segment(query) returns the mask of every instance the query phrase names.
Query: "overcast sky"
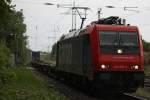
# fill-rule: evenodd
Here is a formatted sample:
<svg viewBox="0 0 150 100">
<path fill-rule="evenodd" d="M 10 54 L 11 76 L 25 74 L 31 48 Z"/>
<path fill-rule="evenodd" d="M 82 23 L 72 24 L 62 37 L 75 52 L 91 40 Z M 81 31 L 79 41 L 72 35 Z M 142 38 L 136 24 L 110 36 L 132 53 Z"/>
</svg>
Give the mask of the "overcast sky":
<svg viewBox="0 0 150 100">
<path fill-rule="evenodd" d="M 87 19 L 84 25 L 84 26 L 88 25 L 91 21 L 97 20 L 97 12 L 98 8 L 102 8 L 102 13 L 101 17 L 115 16 L 119 16 L 126 19 L 129 24 L 138 26 L 143 38 L 144 39 L 150 43 L 150 0 L 17 0 L 13 0 L 13 4 L 16 4 L 16 9 L 18 10 L 23 9 L 23 13 L 25 18 L 25 22 L 24 22 L 27 26 L 27 30 L 26 35 L 29 36 L 28 41 L 28 47 L 33 50 L 40 51 L 49 51 L 51 50 L 51 46 L 57 41 L 62 34 L 64 34 L 68 33 L 69 29 L 71 29 L 71 15 L 70 15 L 66 15 L 62 13 L 69 12 L 71 14 L 71 10 L 67 8 L 57 8 L 56 4 L 73 4 L 74 1 L 77 6 L 86 6 L 91 8 L 88 12 Z M 137 8 L 129 9 L 131 10 L 138 10 L 136 11 L 124 11 L 123 7 L 139 7 Z M 77 28 L 79 28 L 81 21 L 78 17 L 77 24 Z M 114 8 L 105 8 L 107 7 L 104 7 L 109 5 L 116 7 Z M 52 3 L 56 5 L 44 5 L 44 3 Z"/>
</svg>

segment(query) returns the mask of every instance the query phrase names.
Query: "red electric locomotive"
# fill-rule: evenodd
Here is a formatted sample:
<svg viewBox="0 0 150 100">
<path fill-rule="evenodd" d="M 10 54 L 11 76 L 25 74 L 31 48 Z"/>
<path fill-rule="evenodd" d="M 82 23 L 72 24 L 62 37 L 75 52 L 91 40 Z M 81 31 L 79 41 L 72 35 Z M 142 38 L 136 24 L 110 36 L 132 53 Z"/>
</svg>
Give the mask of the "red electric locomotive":
<svg viewBox="0 0 150 100">
<path fill-rule="evenodd" d="M 108 17 L 110 18 L 101 19 L 98 21 L 93 22 L 88 26 L 84 29 L 78 30 L 73 31 L 61 38 L 61 39 L 57 44 L 57 65 L 56 69 L 66 77 L 74 76 L 81 79 L 86 79 L 95 86 L 98 87 L 115 91 L 116 92 L 134 92 L 139 86 L 143 86 L 144 74 L 144 62 L 142 42 L 141 36 L 137 27 L 135 26 L 125 25 L 121 23 L 121 19 L 118 17 Z"/>
</svg>

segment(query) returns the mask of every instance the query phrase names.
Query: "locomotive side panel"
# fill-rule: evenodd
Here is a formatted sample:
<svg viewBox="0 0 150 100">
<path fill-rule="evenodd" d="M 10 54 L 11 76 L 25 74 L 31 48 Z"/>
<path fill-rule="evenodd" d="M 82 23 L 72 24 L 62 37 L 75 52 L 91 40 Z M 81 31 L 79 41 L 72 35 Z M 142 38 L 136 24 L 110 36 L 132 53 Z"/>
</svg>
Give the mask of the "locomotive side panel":
<svg viewBox="0 0 150 100">
<path fill-rule="evenodd" d="M 69 72 L 70 68 L 71 67 L 67 67 L 70 66 L 72 57 L 71 54 L 71 44 L 69 40 L 64 40 L 59 42 L 58 41 L 57 48 L 57 52 L 58 50 L 57 55 L 57 70 L 62 71 Z"/>
<path fill-rule="evenodd" d="M 57 69 L 61 71 L 72 73 L 80 75 L 84 74 L 82 73 L 83 57 L 83 41 L 82 37 L 74 37 L 69 39 L 68 39 L 60 41 L 59 43 L 58 41 L 58 54 Z"/>
<path fill-rule="evenodd" d="M 57 60 L 57 70 L 66 72 L 78 75 L 82 75 L 83 77 L 83 75 L 87 77 L 91 77 L 92 70 L 91 67 L 91 52 L 89 42 L 89 37 L 86 35 L 81 35 L 83 36 L 79 36 L 64 40 L 58 42 L 57 47 L 58 52 L 56 53 L 58 53 Z"/>
<path fill-rule="evenodd" d="M 71 43 L 72 41 L 72 66 L 71 64 L 72 69 L 69 71 L 75 74 L 82 75 L 83 73 L 82 74 L 83 60 L 83 41 L 82 37 L 74 37 L 76 38 L 72 38 Z"/>
</svg>

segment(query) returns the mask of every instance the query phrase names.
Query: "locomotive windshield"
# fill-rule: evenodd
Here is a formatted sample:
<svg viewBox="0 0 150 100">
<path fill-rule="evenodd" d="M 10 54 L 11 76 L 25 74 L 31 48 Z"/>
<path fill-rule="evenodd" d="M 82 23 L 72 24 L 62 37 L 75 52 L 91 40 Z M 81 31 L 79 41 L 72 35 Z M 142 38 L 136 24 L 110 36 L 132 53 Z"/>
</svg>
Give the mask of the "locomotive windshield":
<svg viewBox="0 0 150 100">
<path fill-rule="evenodd" d="M 120 44 L 124 46 L 138 46 L 138 42 L 137 33 L 133 33 L 129 32 L 131 33 L 127 32 L 119 32 L 120 36 Z"/>
<path fill-rule="evenodd" d="M 106 54 L 118 54 L 117 51 L 117 50 L 121 50 L 121 53 L 119 54 L 139 54 L 138 38 L 138 36 L 136 32 L 124 32 L 108 31 L 100 31 L 99 34 L 100 43 L 100 47 L 101 53 Z"/>
<path fill-rule="evenodd" d="M 109 45 L 109 46 L 113 45 L 117 45 L 118 44 L 117 40 L 118 42 L 117 37 L 117 33 L 115 31 L 111 31 L 103 32 L 105 31 L 101 32 L 100 33 L 100 42 L 101 46 L 105 45 Z"/>
</svg>

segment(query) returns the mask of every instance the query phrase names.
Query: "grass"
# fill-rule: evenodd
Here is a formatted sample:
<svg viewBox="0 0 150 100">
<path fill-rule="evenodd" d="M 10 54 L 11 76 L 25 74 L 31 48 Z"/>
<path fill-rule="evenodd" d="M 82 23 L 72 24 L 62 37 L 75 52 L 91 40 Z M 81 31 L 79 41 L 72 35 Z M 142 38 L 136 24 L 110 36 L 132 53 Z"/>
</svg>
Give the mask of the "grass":
<svg viewBox="0 0 150 100">
<path fill-rule="evenodd" d="M 146 66 L 144 70 L 145 70 L 145 75 L 146 75 L 150 76 L 150 65 L 148 66 Z"/>
<path fill-rule="evenodd" d="M 47 81 L 46 81 L 39 75 L 34 74 L 31 70 L 27 69 L 24 67 L 19 67 L 17 68 L 9 68 L 10 72 L 12 72 L 14 77 L 12 82 L 8 83 L 4 88 L 0 88 L 0 100 L 67 100 L 67 98 L 58 92 L 52 87 L 48 87 L 49 85 Z M 139 88 L 136 92 L 135 94 L 141 96 L 147 97 L 150 98 L 150 91 L 143 88 Z M 146 75 L 150 75 L 150 66 L 148 67 L 149 66 L 145 67 L 145 73 Z"/>
<path fill-rule="evenodd" d="M 150 98 L 150 91 L 143 88 L 139 88 L 136 92 L 135 94 L 139 96 L 146 97 L 146 98 Z"/>
<path fill-rule="evenodd" d="M 141 96 L 145 97 L 150 98 L 150 90 L 148 89 L 143 88 L 139 88 L 136 92 L 135 94 L 139 96 Z M 150 65 L 148 66 L 146 66 L 144 70 L 145 75 L 149 75 L 150 77 Z"/>
<path fill-rule="evenodd" d="M 12 68 L 10 69 L 13 74 L 14 74 L 14 78 L 13 82 L 9 83 L 7 86 L 0 90 L 3 91 L 0 94 L 0 100 L 66 100 L 67 98 L 65 96 L 61 95 L 55 90 L 53 89 L 55 88 L 49 87 L 48 86 L 48 82 L 44 80 L 41 76 L 38 75 L 38 76 L 32 73 L 31 70 L 25 68 L 21 68 L 22 67 L 18 68 Z"/>
</svg>

